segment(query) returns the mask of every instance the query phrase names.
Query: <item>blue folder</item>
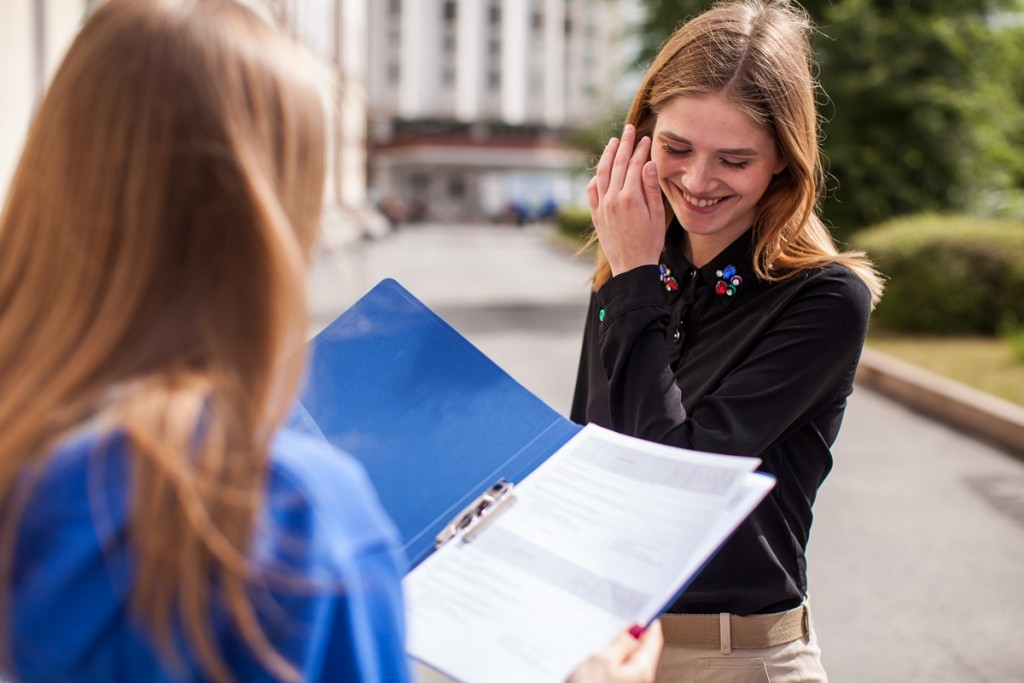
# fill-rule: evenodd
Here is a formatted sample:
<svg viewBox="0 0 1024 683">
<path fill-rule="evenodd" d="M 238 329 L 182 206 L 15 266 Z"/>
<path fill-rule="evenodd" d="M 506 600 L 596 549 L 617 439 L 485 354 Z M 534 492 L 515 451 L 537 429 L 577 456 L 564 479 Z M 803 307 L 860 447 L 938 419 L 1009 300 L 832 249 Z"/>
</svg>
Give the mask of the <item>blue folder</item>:
<svg viewBox="0 0 1024 683">
<path fill-rule="evenodd" d="M 537 398 L 395 280 L 385 278 L 311 341 L 308 377 L 300 399 L 300 416 L 307 426 L 362 462 L 400 533 L 412 570 L 433 551 L 435 537 L 460 513 L 500 479 L 518 483 L 573 436 L 581 428 Z"/>
</svg>

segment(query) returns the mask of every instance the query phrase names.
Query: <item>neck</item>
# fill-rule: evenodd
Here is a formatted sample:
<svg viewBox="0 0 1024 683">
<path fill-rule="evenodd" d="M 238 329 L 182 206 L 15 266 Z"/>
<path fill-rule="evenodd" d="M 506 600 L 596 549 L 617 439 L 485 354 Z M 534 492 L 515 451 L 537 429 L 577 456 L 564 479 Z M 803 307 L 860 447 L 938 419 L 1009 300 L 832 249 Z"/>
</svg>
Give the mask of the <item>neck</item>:
<svg viewBox="0 0 1024 683">
<path fill-rule="evenodd" d="M 682 251 L 684 256 L 697 268 L 701 268 L 710 262 L 728 246 L 728 244 L 721 244 L 716 240 L 701 236 L 695 236 L 685 232 L 682 242 Z"/>
</svg>

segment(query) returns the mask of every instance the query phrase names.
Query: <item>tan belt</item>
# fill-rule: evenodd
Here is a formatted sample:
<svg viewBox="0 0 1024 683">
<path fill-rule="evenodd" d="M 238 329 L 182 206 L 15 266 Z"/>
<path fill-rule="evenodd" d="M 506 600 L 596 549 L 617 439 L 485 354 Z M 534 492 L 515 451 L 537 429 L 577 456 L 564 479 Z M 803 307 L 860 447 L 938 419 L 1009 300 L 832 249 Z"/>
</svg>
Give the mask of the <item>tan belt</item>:
<svg viewBox="0 0 1024 683">
<path fill-rule="evenodd" d="M 663 628 L 665 643 L 669 645 L 731 649 L 761 649 L 775 647 L 804 637 L 809 634 L 807 619 L 808 612 L 804 604 L 785 612 L 746 616 L 727 614 L 662 614 L 660 618 Z"/>
</svg>

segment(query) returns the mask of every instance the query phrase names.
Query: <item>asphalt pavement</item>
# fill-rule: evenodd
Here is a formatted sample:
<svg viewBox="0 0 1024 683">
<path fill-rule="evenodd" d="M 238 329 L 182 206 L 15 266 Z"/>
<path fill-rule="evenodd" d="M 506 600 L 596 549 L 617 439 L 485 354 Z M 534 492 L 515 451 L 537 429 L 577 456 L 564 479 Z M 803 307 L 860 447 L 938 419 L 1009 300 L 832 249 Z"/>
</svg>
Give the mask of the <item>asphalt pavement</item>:
<svg viewBox="0 0 1024 683">
<path fill-rule="evenodd" d="M 808 555 L 811 606 L 831 682 L 898 683 L 1024 682 L 1024 460 L 858 383 L 835 449 L 835 467 L 819 492 Z M 568 410 L 576 373 L 590 264 L 553 240 L 550 226 L 458 225 L 415 224 L 375 241 L 332 241 L 318 252 L 309 286 L 312 305 L 311 334 L 329 322 L 382 278 L 395 278 L 531 391 L 564 415 Z"/>
</svg>

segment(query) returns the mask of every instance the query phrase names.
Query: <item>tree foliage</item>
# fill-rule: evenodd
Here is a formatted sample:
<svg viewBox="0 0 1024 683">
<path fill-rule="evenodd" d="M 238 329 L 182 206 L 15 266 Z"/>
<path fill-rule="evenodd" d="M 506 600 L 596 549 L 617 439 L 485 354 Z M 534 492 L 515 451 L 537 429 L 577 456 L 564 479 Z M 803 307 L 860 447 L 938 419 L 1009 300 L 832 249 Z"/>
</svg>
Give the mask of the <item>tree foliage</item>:
<svg viewBox="0 0 1024 683">
<path fill-rule="evenodd" d="M 824 156 L 831 178 L 822 214 L 845 235 L 857 228 L 899 215 L 923 211 L 996 209 L 1024 186 L 1024 29 L 993 20 L 998 12 L 1019 9 L 1017 0 L 807 0 L 803 4 L 819 29 L 812 38 L 820 70 Z M 643 0 L 646 13 L 638 30 L 643 48 L 640 62 L 647 63 L 674 28 L 712 3 L 699 0 Z"/>
</svg>

